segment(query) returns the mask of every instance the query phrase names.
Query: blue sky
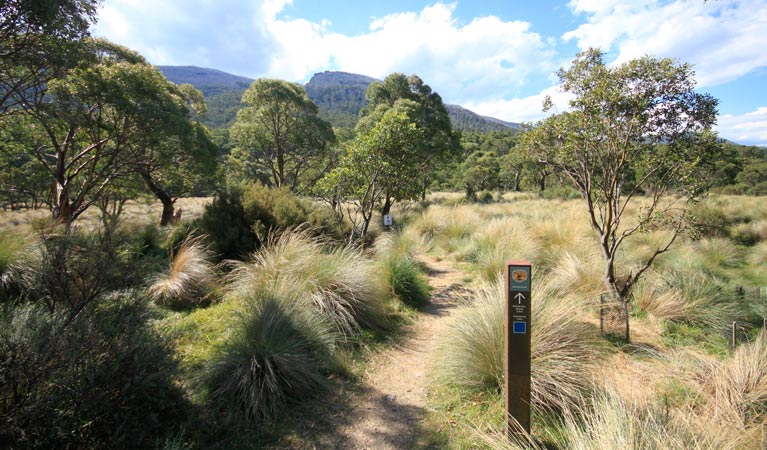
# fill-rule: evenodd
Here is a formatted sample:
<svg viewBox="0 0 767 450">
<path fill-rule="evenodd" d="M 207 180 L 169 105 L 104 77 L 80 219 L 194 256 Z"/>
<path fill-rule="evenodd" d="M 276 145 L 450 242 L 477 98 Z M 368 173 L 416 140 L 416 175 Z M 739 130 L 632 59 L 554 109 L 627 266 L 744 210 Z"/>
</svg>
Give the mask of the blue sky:
<svg viewBox="0 0 767 450">
<path fill-rule="evenodd" d="M 213 68 L 253 78 L 270 76 L 304 83 L 317 71 L 340 70 L 382 78 L 393 72 L 416 73 L 449 103 L 458 104 L 477 112 L 515 122 L 532 121 L 544 117 L 541 107 L 543 96 L 551 95 L 560 111 L 567 109 L 567 97 L 559 90 L 555 72 L 587 47 L 598 47 L 607 52 L 609 63 L 616 64 L 647 54 L 693 63 L 699 90 L 720 98 L 718 131 L 722 137 L 746 144 L 767 145 L 767 0 L 568 0 L 558 1 L 478 0 L 438 1 L 392 0 L 378 2 L 327 0 L 104 0 L 94 33 L 139 51 L 156 65 L 191 65 Z"/>
</svg>

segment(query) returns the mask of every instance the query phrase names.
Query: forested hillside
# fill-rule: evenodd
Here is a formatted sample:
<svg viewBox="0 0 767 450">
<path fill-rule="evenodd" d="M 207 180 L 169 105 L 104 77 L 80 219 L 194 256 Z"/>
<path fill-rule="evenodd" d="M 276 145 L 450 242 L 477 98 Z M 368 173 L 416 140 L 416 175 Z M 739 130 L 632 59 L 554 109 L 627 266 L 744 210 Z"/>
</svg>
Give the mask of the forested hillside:
<svg viewBox="0 0 767 450">
<path fill-rule="evenodd" d="M 253 80 L 217 70 L 188 66 L 158 66 L 169 80 L 177 84 L 189 83 L 203 92 L 208 106 L 208 114 L 202 122 L 212 129 L 230 126 L 233 122 L 237 112 L 242 106 L 240 102 L 243 93 Z M 365 93 L 369 85 L 377 80 L 367 76 L 335 71 L 327 71 L 314 75 L 304 87 L 311 100 L 318 106 L 321 118 L 338 128 L 354 128 L 359 117 L 360 110 L 366 105 Z M 459 131 L 474 131 L 481 132 L 519 130 L 520 125 L 477 114 L 460 106 L 447 104 L 446 106 L 453 128 Z"/>
</svg>

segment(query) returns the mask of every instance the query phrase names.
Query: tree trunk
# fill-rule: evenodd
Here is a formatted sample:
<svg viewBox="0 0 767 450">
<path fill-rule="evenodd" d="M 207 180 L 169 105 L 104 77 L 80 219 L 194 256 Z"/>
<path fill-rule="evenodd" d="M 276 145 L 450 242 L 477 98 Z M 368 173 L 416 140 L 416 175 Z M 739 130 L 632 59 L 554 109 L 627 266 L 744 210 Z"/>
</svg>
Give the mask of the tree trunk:
<svg viewBox="0 0 767 450">
<path fill-rule="evenodd" d="M 73 213 L 70 202 L 68 189 L 65 184 L 57 180 L 54 182 L 53 193 L 53 218 L 60 222 L 67 222 L 71 221 Z"/>
<path fill-rule="evenodd" d="M 392 201 L 391 197 L 387 195 L 385 198 L 385 201 L 382 208 L 382 215 L 386 215 L 390 214 L 391 207 L 393 202 Z"/>
<path fill-rule="evenodd" d="M 515 176 L 514 179 L 514 184 L 513 188 L 514 192 L 520 192 L 521 190 L 521 171 L 518 171 Z"/>
<path fill-rule="evenodd" d="M 149 172 L 145 170 L 138 171 L 149 189 L 161 202 L 163 208 L 160 223 L 162 227 L 170 225 L 173 221 L 175 211 L 174 210 L 174 206 L 175 200 L 154 182 Z"/>
</svg>

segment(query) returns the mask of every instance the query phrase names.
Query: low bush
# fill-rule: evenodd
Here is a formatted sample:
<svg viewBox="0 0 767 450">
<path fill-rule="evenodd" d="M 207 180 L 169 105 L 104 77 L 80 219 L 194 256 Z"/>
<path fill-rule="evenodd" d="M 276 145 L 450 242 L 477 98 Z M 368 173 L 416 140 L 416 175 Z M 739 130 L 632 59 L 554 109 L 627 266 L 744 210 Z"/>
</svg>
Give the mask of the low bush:
<svg viewBox="0 0 767 450">
<path fill-rule="evenodd" d="M 177 364 L 171 355 L 171 347 L 150 327 L 147 303 L 134 292 L 126 291 L 102 296 L 78 309 L 60 308 L 53 311 L 38 303 L 7 305 L 0 311 L 0 374 L 3 381 L 0 385 L 0 448 L 148 448 L 159 438 L 173 431 L 184 418 L 186 408 L 180 391 L 171 380 Z"/>
<path fill-rule="evenodd" d="M 310 200 L 299 198 L 286 188 L 270 188 L 258 182 L 253 184 L 231 187 L 221 193 L 207 206 L 199 224 L 200 231 L 212 237 L 216 251 L 225 259 L 242 259 L 249 253 L 259 248 L 268 240 L 271 233 L 302 226 L 312 234 L 338 241 L 342 240 L 347 231 L 337 220 L 335 214 L 328 208 L 323 205 L 316 205 Z"/>
<path fill-rule="evenodd" d="M 377 243 L 377 258 L 380 264 L 387 285 L 390 289 L 391 294 L 407 305 L 415 308 L 422 307 L 430 302 L 430 287 L 421 266 L 415 259 L 412 253 L 412 247 L 416 244 L 399 232 L 392 232 L 383 236 Z"/>
<path fill-rule="evenodd" d="M 209 236 L 212 246 L 212 250 L 222 259 L 238 259 L 243 258 L 251 252 L 260 247 L 261 243 L 253 228 L 253 222 L 249 221 L 242 203 L 242 188 L 231 186 L 218 193 L 211 203 L 205 206 L 204 212 L 198 221 L 197 225 L 201 233 Z"/>
</svg>

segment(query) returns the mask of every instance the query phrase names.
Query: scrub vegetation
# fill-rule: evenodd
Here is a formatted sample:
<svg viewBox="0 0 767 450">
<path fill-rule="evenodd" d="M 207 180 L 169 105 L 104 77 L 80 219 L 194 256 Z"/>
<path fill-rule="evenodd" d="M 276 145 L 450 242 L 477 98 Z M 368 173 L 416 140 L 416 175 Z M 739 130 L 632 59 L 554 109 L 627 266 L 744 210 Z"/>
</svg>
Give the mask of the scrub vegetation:
<svg viewBox="0 0 767 450">
<path fill-rule="evenodd" d="M 380 396 L 402 441 L 449 448 L 660 449 L 763 448 L 767 418 L 767 270 L 767 219 L 765 149 L 724 142 L 714 134 L 717 100 L 697 90 L 690 65 L 649 56 L 608 67 L 598 48 L 578 54 L 569 69 L 558 72 L 563 89 L 573 95 L 569 110 L 535 124 L 470 128 L 479 117 L 458 122 L 438 93 L 417 75 L 393 74 L 359 84 L 347 73 L 348 88 L 326 86 L 324 97 L 355 97 L 334 128 L 328 121 L 339 113 L 320 109 L 304 86 L 276 79 L 255 79 L 244 91 L 239 108 L 213 102 L 228 118 L 206 121 L 206 97 L 195 85 L 173 83 L 138 53 L 88 34 L 100 0 L 5 1 L 0 16 L 0 433 L 0 449 L 179 449 L 312 448 L 325 436 L 358 425 L 344 414 L 370 401 L 369 375 L 382 367 L 376 358 L 406 352 L 414 329 L 430 334 L 417 350 L 382 372 L 385 384 L 415 382 L 405 361 L 430 371 L 429 392 L 410 393 L 415 405 L 400 405 L 388 395 Z M 504 275 L 507 259 L 532 263 L 532 432 L 514 443 L 498 436 L 502 426 Z M 203 123 L 224 125 L 211 131 Z"/>
</svg>

